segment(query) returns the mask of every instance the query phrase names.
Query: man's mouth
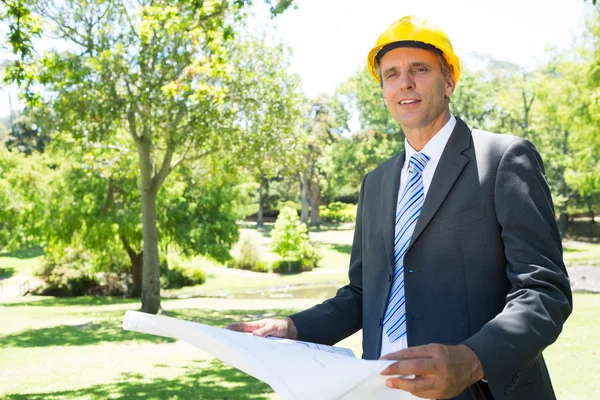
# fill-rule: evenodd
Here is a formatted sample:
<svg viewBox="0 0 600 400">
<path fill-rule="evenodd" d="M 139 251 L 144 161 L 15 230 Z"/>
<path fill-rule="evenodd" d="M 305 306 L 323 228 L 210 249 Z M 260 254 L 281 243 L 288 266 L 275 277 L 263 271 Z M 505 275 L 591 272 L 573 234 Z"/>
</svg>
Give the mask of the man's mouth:
<svg viewBox="0 0 600 400">
<path fill-rule="evenodd" d="M 410 99 L 408 100 L 402 100 L 398 103 L 401 105 L 406 105 L 415 103 L 419 101 L 420 100 Z"/>
</svg>

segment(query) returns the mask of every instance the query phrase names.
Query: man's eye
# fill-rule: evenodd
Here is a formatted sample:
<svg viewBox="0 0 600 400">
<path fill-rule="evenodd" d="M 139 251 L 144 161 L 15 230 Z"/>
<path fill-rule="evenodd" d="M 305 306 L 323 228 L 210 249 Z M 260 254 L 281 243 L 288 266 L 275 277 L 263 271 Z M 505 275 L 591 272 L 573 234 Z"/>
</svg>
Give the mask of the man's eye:
<svg viewBox="0 0 600 400">
<path fill-rule="evenodd" d="M 389 79 L 394 77 L 398 74 L 394 73 L 391 73 L 387 75 L 387 79 Z"/>
</svg>

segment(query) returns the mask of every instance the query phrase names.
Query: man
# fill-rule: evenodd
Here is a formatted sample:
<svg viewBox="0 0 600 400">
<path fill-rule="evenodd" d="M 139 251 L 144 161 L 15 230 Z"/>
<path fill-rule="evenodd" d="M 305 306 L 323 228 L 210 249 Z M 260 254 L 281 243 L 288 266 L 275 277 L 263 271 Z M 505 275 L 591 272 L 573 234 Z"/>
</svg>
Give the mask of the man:
<svg viewBox="0 0 600 400">
<path fill-rule="evenodd" d="M 384 31 L 367 60 L 372 75 L 380 84 L 387 107 L 406 135 L 405 150 L 366 175 L 361 188 L 349 272 L 350 283 L 322 304 L 282 320 L 271 319 L 230 325 L 230 329 L 328 344 L 333 344 L 362 328 L 364 359 L 384 358 L 398 360 L 382 373 L 390 376 L 386 385 L 426 398 L 547 400 L 555 397 L 541 351 L 555 341 L 572 309 L 572 298 L 551 198 L 540 157 L 534 145 L 520 138 L 472 129 L 449 113 L 449 99 L 460 76 L 459 62 L 445 33 L 422 18 L 404 17 Z M 415 375 L 415 379 L 402 379 L 401 375 Z"/>
</svg>

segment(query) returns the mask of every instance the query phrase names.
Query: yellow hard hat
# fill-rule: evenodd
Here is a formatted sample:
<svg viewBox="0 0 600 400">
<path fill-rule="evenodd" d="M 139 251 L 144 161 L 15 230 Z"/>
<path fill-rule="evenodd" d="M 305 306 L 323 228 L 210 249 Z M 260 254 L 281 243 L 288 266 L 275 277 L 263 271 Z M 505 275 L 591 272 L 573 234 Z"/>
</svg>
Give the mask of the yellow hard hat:
<svg viewBox="0 0 600 400">
<path fill-rule="evenodd" d="M 442 29 L 425 19 L 413 16 L 405 16 L 391 25 L 388 29 L 381 34 L 378 39 L 375 47 L 369 52 L 367 60 L 369 71 L 375 80 L 379 83 L 379 77 L 377 71 L 377 66 L 378 62 L 377 55 L 384 47 L 391 44 L 400 42 L 415 42 L 415 46 L 411 46 L 410 43 L 407 43 L 408 47 L 417 47 L 419 43 L 432 46 L 440 50 L 447 61 L 456 82 L 458 82 L 460 75 L 460 65 L 458 57 L 454 53 L 452 45 L 448 37 Z"/>
</svg>

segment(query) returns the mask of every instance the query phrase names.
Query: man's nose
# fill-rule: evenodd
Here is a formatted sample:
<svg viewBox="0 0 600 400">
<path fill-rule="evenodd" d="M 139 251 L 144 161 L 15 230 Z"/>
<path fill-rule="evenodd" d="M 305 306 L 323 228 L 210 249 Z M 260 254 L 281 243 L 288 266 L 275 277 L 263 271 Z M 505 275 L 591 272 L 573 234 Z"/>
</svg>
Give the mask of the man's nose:
<svg viewBox="0 0 600 400">
<path fill-rule="evenodd" d="M 415 88 L 415 83 L 410 74 L 406 73 L 402 73 L 400 76 L 399 82 L 399 86 L 401 90 L 414 90 Z"/>
</svg>

